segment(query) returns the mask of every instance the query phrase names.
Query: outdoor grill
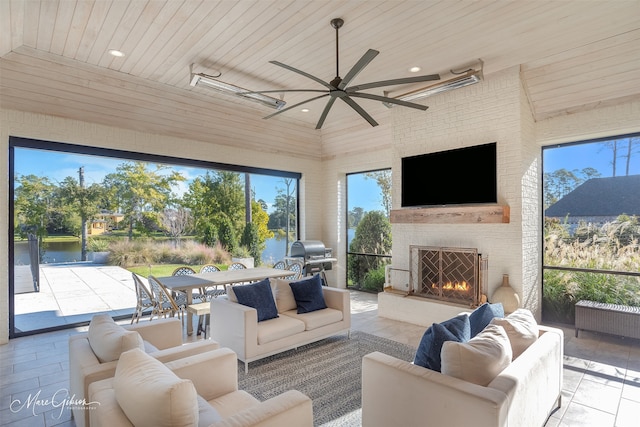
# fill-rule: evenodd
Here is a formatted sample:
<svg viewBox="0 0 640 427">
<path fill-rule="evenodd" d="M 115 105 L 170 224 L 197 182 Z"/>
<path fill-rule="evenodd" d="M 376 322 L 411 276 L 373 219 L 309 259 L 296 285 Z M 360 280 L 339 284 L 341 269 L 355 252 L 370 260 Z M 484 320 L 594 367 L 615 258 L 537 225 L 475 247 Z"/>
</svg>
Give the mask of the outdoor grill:
<svg viewBox="0 0 640 427">
<path fill-rule="evenodd" d="M 304 267 L 303 271 L 303 275 L 309 275 L 319 273 L 324 277 L 324 270 L 331 270 L 333 263 L 337 261 L 337 259 L 332 257 L 332 248 L 326 248 L 322 241 L 314 240 L 310 240 L 302 241 L 298 240 L 293 243 L 290 250 L 290 259 L 297 260 L 303 263 Z"/>
</svg>

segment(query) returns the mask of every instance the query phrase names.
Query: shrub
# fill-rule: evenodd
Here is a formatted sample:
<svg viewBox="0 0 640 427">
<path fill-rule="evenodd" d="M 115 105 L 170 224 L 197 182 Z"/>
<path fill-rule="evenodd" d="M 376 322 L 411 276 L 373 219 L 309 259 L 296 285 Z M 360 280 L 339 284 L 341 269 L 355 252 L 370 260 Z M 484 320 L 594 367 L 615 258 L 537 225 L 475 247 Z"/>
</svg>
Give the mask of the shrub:
<svg viewBox="0 0 640 427">
<path fill-rule="evenodd" d="M 374 291 L 378 292 L 382 291 L 384 287 L 385 277 L 385 266 L 383 265 L 376 269 L 368 271 L 365 275 L 363 281 L 362 285 L 362 289 L 370 291 Z"/>
<path fill-rule="evenodd" d="M 152 240 L 138 240 L 130 242 L 126 240 L 112 242 L 109 263 L 113 265 L 118 265 L 124 267 L 139 265 L 162 264 L 175 264 L 194 265 L 211 263 L 216 264 L 228 264 L 231 259 L 230 255 L 219 243 L 213 246 L 209 246 L 192 241 L 184 241 L 180 248 L 176 248 L 169 242 L 160 242 Z"/>
</svg>

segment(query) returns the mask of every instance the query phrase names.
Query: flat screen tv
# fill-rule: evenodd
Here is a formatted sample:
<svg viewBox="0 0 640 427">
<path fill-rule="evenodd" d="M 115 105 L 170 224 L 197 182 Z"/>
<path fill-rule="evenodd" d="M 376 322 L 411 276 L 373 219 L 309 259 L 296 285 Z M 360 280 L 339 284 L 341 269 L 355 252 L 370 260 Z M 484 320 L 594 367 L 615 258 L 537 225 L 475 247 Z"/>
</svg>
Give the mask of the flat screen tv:
<svg viewBox="0 0 640 427">
<path fill-rule="evenodd" d="M 497 179 L 496 142 L 486 144 L 401 158 L 401 207 L 435 206 L 497 203 Z"/>
</svg>

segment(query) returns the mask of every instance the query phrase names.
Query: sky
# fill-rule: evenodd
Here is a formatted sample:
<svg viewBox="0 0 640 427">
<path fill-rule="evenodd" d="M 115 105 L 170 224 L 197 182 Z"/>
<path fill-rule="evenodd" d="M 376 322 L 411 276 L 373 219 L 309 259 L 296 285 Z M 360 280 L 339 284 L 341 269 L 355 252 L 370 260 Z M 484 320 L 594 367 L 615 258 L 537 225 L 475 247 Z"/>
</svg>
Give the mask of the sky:
<svg viewBox="0 0 640 427">
<path fill-rule="evenodd" d="M 59 182 L 69 176 L 77 179 L 79 166 L 84 166 L 86 184 L 100 183 L 107 174 L 113 172 L 123 160 L 97 156 L 81 155 L 23 148 L 15 148 L 15 172 L 21 175 L 31 174 L 48 177 L 55 182 Z M 612 150 L 602 143 L 588 143 L 543 150 L 543 162 L 544 172 L 551 172 L 563 168 L 570 171 L 592 167 L 596 169 L 605 177 L 612 176 Z M 375 180 L 367 179 L 361 174 L 350 174 L 348 183 L 349 199 L 348 208 L 361 207 L 366 211 L 381 210 L 381 194 Z M 265 200 L 269 207 L 267 212 L 271 212 L 271 206 L 277 194 L 277 188 L 285 189 L 283 178 L 260 175 L 252 175 L 251 185 L 259 199 Z M 187 190 L 188 183 L 196 177 L 205 173 L 203 169 L 175 166 L 170 170 L 180 172 L 187 180 L 174 190 L 180 195 Z M 629 174 L 640 174 L 640 142 L 636 142 Z M 619 157 L 617 175 L 625 175 L 625 159 Z M 619 144 L 620 154 L 626 153 L 627 139 Z"/>
<path fill-rule="evenodd" d="M 613 153 L 612 148 L 608 147 L 603 143 L 590 143 L 588 144 L 579 144 L 566 146 L 559 148 L 548 148 L 543 151 L 543 162 L 544 172 L 551 172 L 563 168 L 569 171 L 577 170 L 581 170 L 587 167 L 592 167 L 599 171 L 603 177 L 609 177 L 613 176 Z M 622 155 L 626 155 L 628 138 L 618 144 L 618 159 L 616 169 L 616 176 L 621 176 L 626 174 L 626 159 Z M 640 140 L 632 147 L 635 152 L 632 154 L 630 166 L 629 175 L 633 175 L 640 174 Z"/>
<path fill-rule="evenodd" d="M 27 175 L 46 176 L 55 183 L 60 182 L 70 176 L 77 180 L 79 168 L 84 165 L 85 184 L 89 185 L 96 183 L 101 183 L 106 175 L 115 171 L 116 167 L 126 160 L 97 156 L 83 155 L 24 148 L 15 148 L 15 172 L 20 175 Z M 357 206 L 362 208 L 366 211 L 380 208 L 380 192 L 374 180 L 352 175 L 349 184 L 350 208 Z M 277 189 L 285 190 L 284 178 L 251 174 L 251 187 L 255 191 L 257 199 L 263 199 L 268 205 L 267 211 L 272 212 L 271 207 L 278 193 Z M 173 190 L 180 195 L 187 191 L 189 182 L 206 172 L 204 169 L 179 166 L 174 166 L 169 170 L 179 172 L 187 179 Z"/>
</svg>

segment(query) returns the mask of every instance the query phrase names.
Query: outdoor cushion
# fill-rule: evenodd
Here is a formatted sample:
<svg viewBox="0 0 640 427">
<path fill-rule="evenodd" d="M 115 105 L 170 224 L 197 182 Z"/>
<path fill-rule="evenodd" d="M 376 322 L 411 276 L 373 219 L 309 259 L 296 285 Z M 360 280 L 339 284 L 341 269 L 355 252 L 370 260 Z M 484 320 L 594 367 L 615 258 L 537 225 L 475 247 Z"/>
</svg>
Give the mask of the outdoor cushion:
<svg viewBox="0 0 640 427">
<path fill-rule="evenodd" d="M 123 352 L 136 348 L 143 350 L 145 349 L 144 341 L 137 331 L 129 331 L 116 324 L 109 314 L 99 314 L 93 316 L 90 322 L 88 330 L 88 339 L 90 347 L 100 362 L 104 363 L 118 360 Z"/>
<path fill-rule="evenodd" d="M 322 280 L 319 274 L 313 275 L 313 277 L 289 283 L 293 293 L 296 302 L 298 314 L 307 313 L 314 311 L 323 309 L 327 307 L 322 290 Z"/>
<path fill-rule="evenodd" d="M 304 332 L 305 328 L 305 324 L 302 321 L 283 315 L 277 318 L 258 323 L 258 329 L 257 334 L 258 344 L 260 345 L 292 336 L 298 333 Z"/>
<path fill-rule="evenodd" d="M 513 354 L 513 359 L 515 359 L 527 349 L 532 344 L 538 339 L 539 333 L 539 329 L 537 323 L 530 310 L 521 308 L 504 318 L 494 318 L 490 323 L 502 326 L 504 328 L 509 339 Z"/>
<path fill-rule="evenodd" d="M 451 376 L 479 385 L 486 386 L 512 362 L 512 352 L 508 337 L 503 327 L 498 325 L 490 324 L 482 331 L 467 342 L 460 342 L 448 341 L 443 344 L 441 354 L 442 373 Z"/>
<path fill-rule="evenodd" d="M 276 305 L 279 313 L 283 313 L 287 311 L 297 309 L 296 301 L 292 290 L 290 286 L 289 287 L 290 280 L 276 278 L 271 281 L 275 284 L 276 292 L 275 296 L 276 300 Z"/>
<path fill-rule="evenodd" d="M 305 330 L 309 331 L 327 325 L 342 321 L 343 317 L 343 313 L 339 310 L 327 308 L 326 309 L 313 311 L 308 313 L 298 314 L 296 309 L 281 314 L 303 321 L 305 325 Z"/>
<path fill-rule="evenodd" d="M 197 426 L 199 417 L 199 408 L 196 390 L 191 380 L 181 379 L 161 362 L 138 349 L 133 349 L 122 354 L 116 368 L 113 384 L 116 399 L 121 409 L 134 426 L 142 427 Z"/>
<path fill-rule="evenodd" d="M 421 340 L 414 359 L 414 364 L 420 366 L 439 372 L 441 369 L 441 351 L 443 344 L 447 341 L 463 342 L 470 339 L 470 327 L 469 318 L 466 314 L 462 314 L 447 320 L 439 324 L 435 323 L 426 330 Z"/>
<path fill-rule="evenodd" d="M 495 317 L 504 317 L 504 309 L 501 303 L 484 303 L 469 314 L 469 318 L 471 330 L 471 338 L 475 336 L 485 328 L 491 321 Z"/>
<path fill-rule="evenodd" d="M 268 278 L 252 284 L 236 286 L 233 290 L 239 304 L 251 307 L 257 309 L 258 322 L 271 319 L 278 317 L 278 313 L 272 291 L 269 279 Z"/>
</svg>

